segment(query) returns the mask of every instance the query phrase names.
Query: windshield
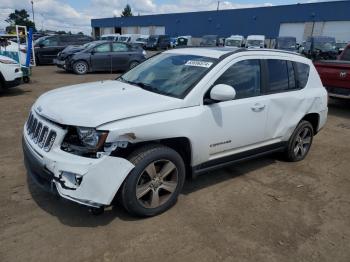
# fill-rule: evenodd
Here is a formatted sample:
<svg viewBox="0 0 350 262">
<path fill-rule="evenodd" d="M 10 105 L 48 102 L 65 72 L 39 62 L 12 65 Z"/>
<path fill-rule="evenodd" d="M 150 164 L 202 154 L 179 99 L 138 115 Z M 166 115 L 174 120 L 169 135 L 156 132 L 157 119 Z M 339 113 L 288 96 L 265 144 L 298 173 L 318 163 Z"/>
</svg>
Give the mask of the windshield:
<svg viewBox="0 0 350 262">
<path fill-rule="evenodd" d="M 120 38 L 119 36 L 119 41 L 124 42 L 126 42 L 129 38 L 130 37 L 121 36 Z"/>
<path fill-rule="evenodd" d="M 225 41 L 225 45 L 228 46 L 241 47 L 241 40 L 226 39 L 228 40 Z"/>
<path fill-rule="evenodd" d="M 34 45 L 37 45 L 44 41 L 44 40 L 48 38 L 48 36 L 43 36 L 45 37 L 41 37 L 34 41 Z"/>
<path fill-rule="evenodd" d="M 216 42 L 217 40 L 216 36 L 205 36 L 207 37 L 203 37 L 201 43 L 203 45 L 205 45 L 216 46 Z"/>
<path fill-rule="evenodd" d="M 281 39 L 277 39 L 278 48 L 287 48 L 292 49 L 296 48 L 296 41 L 294 39 L 284 38 L 279 38 Z"/>
<path fill-rule="evenodd" d="M 336 47 L 339 48 L 346 48 L 344 47 L 348 44 L 346 43 L 336 43 Z"/>
<path fill-rule="evenodd" d="M 252 46 L 257 47 L 262 47 L 264 46 L 264 42 L 261 40 L 247 40 L 247 46 L 250 47 Z"/>
<path fill-rule="evenodd" d="M 190 55 L 184 55 L 164 53 L 153 57 L 137 66 L 126 73 L 117 80 L 122 81 L 144 88 L 149 91 L 174 97 L 179 98 L 183 98 L 191 89 L 194 84 L 202 78 L 211 67 L 213 67 L 217 59 L 200 56 Z"/>
<path fill-rule="evenodd" d="M 314 41 L 314 48 L 323 51 L 333 51 L 337 48 L 336 47 L 335 39 L 331 38 L 315 38 Z"/>
<path fill-rule="evenodd" d="M 145 38 L 137 38 L 136 41 L 139 42 L 147 42 L 147 39 Z"/>
</svg>

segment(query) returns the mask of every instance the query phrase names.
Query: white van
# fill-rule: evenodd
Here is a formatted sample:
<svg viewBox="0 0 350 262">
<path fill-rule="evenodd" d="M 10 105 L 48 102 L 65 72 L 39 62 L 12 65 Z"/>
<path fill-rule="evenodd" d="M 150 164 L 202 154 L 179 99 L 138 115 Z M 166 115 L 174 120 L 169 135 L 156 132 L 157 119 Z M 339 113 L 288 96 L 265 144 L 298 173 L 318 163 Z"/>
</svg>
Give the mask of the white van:
<svg viewBox="0 0 350 262">
<path fill-rule="evenodd" d="M 264 48 L 265 46 L 265 36 L 263 35 L 249 35 L 247 38 L 246 44 L 246 48 Z"/>
<path fill-rule="evenodd" d="M 225 39 L 225 41 L 224 46 L 227 47 L 242 47 L 244 43 L 244 37 L 241 35 L 233 35 Z"/>
<path fill-rule="evenodd" d="M 100 39 L 101 40 L 105 40 L 118 41 L 118 40 L 120 36 L 120 34 L 105 34 L 101 36 Z"/>
<path fill-rule="evenodd" d="M 136 41 L 140 36 L 140 34 L 124 34 L 120 36 L 118 40 L 120 42 L 131 43 L 135 43 Z"/>
<path fill-rule="evenodd" d="M 133 42 L 136 44 L 140 44 L 138 45 L 145 46 L 147 44 L 149 37 L 149 35 L 139 35 L 139 37 Z"/>
</svg>

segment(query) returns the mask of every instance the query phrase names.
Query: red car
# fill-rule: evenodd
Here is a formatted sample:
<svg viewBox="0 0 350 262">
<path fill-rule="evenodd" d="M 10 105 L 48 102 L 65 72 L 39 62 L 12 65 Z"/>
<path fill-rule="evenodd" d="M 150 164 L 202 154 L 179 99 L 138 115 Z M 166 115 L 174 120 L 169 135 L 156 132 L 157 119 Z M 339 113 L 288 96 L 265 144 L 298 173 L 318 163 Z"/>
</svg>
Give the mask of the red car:
<svg viewBox="0 0 350 262">
<path fill-rule="evenodd" d="M 318 61 L 314 63 L 324 85 L 327 90 L 330 97 L 342 98 L 346 99 L 350 99 L 350 44 L 348 44 L 344 50 L 339 56 L 337 60 L 328 60 Z"/>
</svg>

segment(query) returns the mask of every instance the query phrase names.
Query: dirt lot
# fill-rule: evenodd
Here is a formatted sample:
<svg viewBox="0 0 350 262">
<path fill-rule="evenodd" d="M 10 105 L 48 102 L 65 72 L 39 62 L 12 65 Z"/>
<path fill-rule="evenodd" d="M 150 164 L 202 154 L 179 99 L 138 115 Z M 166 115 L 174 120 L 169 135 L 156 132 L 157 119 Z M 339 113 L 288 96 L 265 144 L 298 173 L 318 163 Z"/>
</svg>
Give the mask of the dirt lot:
<svg viewBox="0 0 350 262">
<path fill-rule="evenodd" d="M 0 97 L 0 146 L 0 261 L 179 261 L 338 261 L 350 262 L 350 102 L 331 101 L 328 123 L 320 134 L 316 136 L 310 154 L 302 163 L 288 163 L 277 160 L 274 156 L 249 162 L 232 167 L 216 171 L 187 182 L 177 204 L 169 211 L 157 217 L 146 219 L 135 219 L 118 207 L 110 208 L 101 216 L 90 215 L 85 208 L 58 199 L 40 190 L 27 179 L 22 159 L 21 142 L 22 127 L 34 100 L 44 92 L 64 85 L 106 79 L 113 79 L 116 75 L 104 74 L 90 74 L 86 76 L 78 76 L 64 73 L 52 66 L 35 68 L 31 84 L 23 85 Z"/>
</svg>

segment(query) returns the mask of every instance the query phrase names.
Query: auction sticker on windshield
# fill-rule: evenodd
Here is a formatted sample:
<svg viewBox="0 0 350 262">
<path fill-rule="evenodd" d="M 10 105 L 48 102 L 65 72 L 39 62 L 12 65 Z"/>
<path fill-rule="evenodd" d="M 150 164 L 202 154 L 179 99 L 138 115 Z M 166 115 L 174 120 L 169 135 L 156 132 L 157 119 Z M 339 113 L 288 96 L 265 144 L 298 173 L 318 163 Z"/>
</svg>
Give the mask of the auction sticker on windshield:
<svg viewBox="0 0 350 262">
<path fill-rule="evenodd" d="M 214 63 L 210 62 L 202 61 L 189 60 L 185 65 L 189 66 L 193 66 L 202 67 L 208 68 Z"/>
</svg>

